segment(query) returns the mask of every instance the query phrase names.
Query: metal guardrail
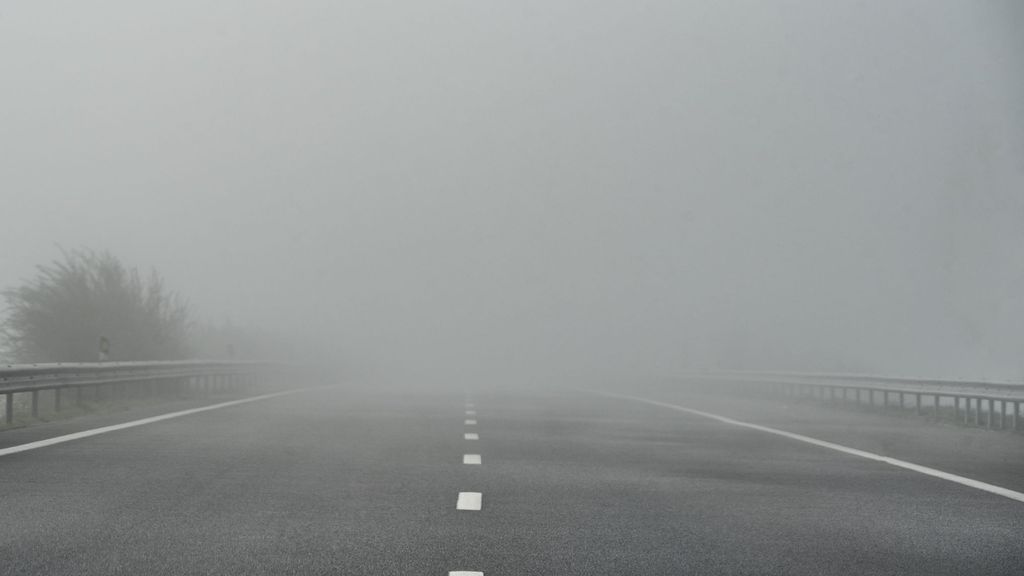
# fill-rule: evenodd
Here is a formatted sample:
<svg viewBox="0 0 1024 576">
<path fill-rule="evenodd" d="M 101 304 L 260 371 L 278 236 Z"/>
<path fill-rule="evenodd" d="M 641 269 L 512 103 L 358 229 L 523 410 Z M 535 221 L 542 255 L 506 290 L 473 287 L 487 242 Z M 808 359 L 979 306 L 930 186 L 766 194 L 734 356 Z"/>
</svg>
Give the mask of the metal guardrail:
<svg viewBox="0 0 1024 576">
<path fill-rule="evenodd" d="M 978 381 L 843 374 L 780 372 L 717 372 L 699 375 L 699 377 L 752 385 L 763 391 L 766 384 L 769 390 L 791 397 L 810 397 L 835 405 L 855 405 L 927 416 L 973 426 L 1020 431 L 1024 428 L 1024 417 L 1021 413 L 1021 406 L 1024 402 L 1024 383 Z"/>
<path fill-rule="evenodd" d="M 94 399 L 117 395 L 126 395 L 130 388 L 154 394 L 161 390 L 183 393 L 191 391 L 205 392 L 233 390 L 245 385 L 260 383 L 271 365 L 263 363 L 238 362 L 175 361 L 171 362 L 115 362 L 0 365 L 0 394 L 5 399 L 4 424 L 11 424 L 14 419 L 15 394 L 30 394 L 31 415 L 38 418 L 40 403 L 40 391 L 53 391 L 53 410 L 61 411 L 63 393 L 70 389 L 76 390 L 76 402 L 81 405 L 85 399 L 85 391 L 91 388 Z"/>
</svg>

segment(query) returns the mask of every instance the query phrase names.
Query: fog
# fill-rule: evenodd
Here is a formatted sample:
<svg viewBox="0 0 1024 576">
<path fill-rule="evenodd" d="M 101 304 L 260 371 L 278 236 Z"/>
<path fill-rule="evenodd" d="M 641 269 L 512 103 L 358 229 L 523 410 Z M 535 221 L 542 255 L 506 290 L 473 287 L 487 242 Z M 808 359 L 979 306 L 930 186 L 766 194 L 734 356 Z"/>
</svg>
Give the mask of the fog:
<svg viewBox="0 0 1024 576">
<path fill-rule="evenodd" d="M 80 2 L 52 0 L 4 4 L 0 16 L 0 287 L 18 283 L 66 247 L 108 249 L 132 265 L 157 269 L 190 300 L 198 317 L 252 324 L 277 334 L 301 355 L 331 360 L 355 377 L 410 381 L 568 381 L 664 377 L 707 368 L 825 370 L 970 377 L 1024 378 L 1024 70 L 1024 10 L 1018 2 L 911 1 L 877 2 L 436 2 Z"/>
</svg>

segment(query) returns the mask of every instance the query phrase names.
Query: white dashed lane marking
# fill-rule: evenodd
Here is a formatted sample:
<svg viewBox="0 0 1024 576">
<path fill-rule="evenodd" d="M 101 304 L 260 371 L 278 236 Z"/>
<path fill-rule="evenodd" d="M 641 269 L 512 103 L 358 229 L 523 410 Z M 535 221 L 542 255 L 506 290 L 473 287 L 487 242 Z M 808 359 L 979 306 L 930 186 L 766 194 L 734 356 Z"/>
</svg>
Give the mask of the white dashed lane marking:
<svg viewBox="0 0 1024 576">
<path fill-rule="evenodd" d="M 458 496 L 456 510 L 481 511 L 482 499 L 482 493 L 478 492 L 460 492 Z"/>
<path fill-rule="evenodd" d="M 480 511 L 482 506 L 482 493 L 478 492 L 459 492 L 456 507 L 457 510 L 469 511 Z M 482 463 L 480 454 L 464 454 L 463 459 L 463 464 L 475 465 L 479 465 Z M 483 572 L 479 571 L 449 571 L 448 576 L 483 576 Z M 475 405 L 472 403 L 467 394 L 465 416 L 476 416 Z M 464 440 L 480 440 L 477 433 L 468 432 L 464 434 Z M 469 418 L 464 421 L 465 426 L 474 426 L 478 423 L 474 418 Z"/>
</svg>

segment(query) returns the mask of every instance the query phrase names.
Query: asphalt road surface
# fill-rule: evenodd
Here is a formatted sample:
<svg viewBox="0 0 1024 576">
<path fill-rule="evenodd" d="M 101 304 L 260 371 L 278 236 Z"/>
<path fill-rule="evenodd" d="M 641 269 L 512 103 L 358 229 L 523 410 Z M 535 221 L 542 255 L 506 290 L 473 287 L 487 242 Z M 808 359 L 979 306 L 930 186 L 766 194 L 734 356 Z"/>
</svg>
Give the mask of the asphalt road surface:
<svg viewBox="0 0 1024 576">
<path fill-rule="evenodd" d="M 1024 575 L 1024 503 L 914 471 L 664 407 L 570 390 L 518 392 L 479 390 L 426 393 L 323 388 L 200 412 L 0 457 L 0 574 L 136 575 L 149 574 L 555 575 L 694 574 L 919 574 Z M 139 417 L 135 414 L 98 417 L 0 434 L 0 448 Z"/>
</svg>

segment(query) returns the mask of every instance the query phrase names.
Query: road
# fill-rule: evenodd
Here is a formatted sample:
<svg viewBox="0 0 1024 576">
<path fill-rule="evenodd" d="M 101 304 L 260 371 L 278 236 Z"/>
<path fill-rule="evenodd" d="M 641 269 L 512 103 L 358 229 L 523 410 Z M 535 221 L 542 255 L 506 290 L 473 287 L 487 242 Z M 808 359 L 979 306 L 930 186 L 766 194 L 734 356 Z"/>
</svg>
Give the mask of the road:
<svg viewBox="0 0 1024 576">
<path fill-rule="evenodd" d="M 442 575 L 461 572 L 488 575 L 759 574 L 1024 574 L 1024 503 L 900 468 L 658 406 L 571 390 L 506 392 L 487 389 L 428 393 L 324 388 L 192 414 L 0 457 L 0 574 L 249 574 L 349 574 Z M 12 444 L 130 417 L 119 415 L 3 433 L 0 448 Z"/>
</svg>

